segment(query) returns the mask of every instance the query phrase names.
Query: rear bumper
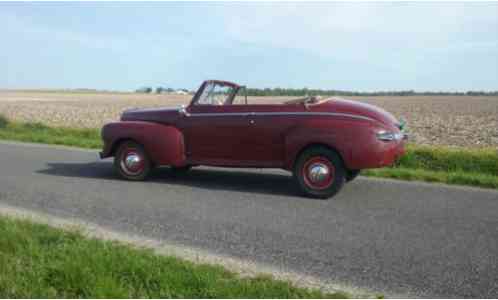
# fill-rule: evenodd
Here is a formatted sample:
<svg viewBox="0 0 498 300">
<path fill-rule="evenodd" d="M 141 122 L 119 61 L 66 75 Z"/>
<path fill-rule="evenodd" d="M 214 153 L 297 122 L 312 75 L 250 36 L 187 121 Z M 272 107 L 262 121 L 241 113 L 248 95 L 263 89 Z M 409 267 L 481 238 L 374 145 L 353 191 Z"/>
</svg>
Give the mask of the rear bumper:
<svg viewBox="0 0 498 300">
<path fill-rule="evenodd" d="M 382 167 L 391 166 L 398 160 L 406 153 L 405 144 L 408 139 L 408 135 L 407 134 L 403 132 L 403 137 L 401 141 L 395 142 L 394 143 L 388 150 L 381 161 L 380 162 L 380 166 L 378 167 Z"/>
<path fill-rule="evenodd" d="M 406 153 L 405 146 L 406 137 L 399 141 L 384 142 L 380 141 L 367 145 L 352 152 L 353 158 L 351 164 L 350 169 L 362 169 L 379 168 L 391 166 L 402 156 Z"/>
<path fill-rule="evenodd" d="M 385 155 L 380 155 L 378 158 L 378 163 L 377 168 L 382 167 L 392 166 L 400 157 L 406 153 L 406 151 L 404 145 L 404 140 L 403 140 L 389 148 L 384 154 Z"/>
</svg>

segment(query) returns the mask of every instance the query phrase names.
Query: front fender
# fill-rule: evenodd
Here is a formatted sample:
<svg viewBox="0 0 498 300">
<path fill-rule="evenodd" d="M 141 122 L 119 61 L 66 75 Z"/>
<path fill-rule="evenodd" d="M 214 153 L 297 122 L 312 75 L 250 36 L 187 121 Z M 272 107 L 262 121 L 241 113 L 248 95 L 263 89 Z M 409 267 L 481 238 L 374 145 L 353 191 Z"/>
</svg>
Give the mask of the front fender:
<svg viewBox="0 0 498 300">
<path fill-rule="evenodd" d="M 168 126 L 152 122 L 134 121 L 120 121 L 106 124 L 102 129 L 101 135 L 104 142 L 103 150 L 100 157 L 104 158 L 114 156 L 118 144 L 125 140 L 134 140 L 142 145 L 152 161 L 158 165 L 167 165 L 180 166 L 184 165 L 186 161 L 184 139 L 182 132 L 173 126 Z"/>
</svg>

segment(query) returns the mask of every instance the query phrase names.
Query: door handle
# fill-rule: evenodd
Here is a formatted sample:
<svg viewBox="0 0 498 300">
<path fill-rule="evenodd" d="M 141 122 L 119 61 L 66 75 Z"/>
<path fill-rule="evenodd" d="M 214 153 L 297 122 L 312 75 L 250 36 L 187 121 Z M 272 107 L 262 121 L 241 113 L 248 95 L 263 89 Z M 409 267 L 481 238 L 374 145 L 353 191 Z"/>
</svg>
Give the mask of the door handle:
<svg viewBox="0 0 498 300">
<path fill-rule="evenodd" d="M 255 112 L 251 112 L 247 114 L 248 115 L 246 116 L 250 118 L 249 122 L 251 125 L 255 124 L 254 115 L 255 117 Z"/>
</svg>

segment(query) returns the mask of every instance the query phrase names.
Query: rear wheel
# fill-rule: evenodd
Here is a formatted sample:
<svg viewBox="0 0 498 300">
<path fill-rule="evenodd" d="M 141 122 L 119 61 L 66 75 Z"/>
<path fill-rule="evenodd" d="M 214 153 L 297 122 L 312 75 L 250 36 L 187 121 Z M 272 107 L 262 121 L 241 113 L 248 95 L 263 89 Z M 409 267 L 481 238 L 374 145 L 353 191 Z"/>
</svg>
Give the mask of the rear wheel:
<svg viewBox="0 0 498 300">
<path fill-rule="evenodd" d="M 114 166 L 118 174 L 123 178 L 128 180 L 139 181 L 144 180 L 149 174 L 152 168 L 152 164 L 142 145 L 132 141 L 125 141 L 119 145 L 116 154 L 114 158 Z"/>
<path fill-rule="evenodd" d="M 345 170 L 341 158 L 336 152 L 325 147 L 318 146 L 306 150 L 300 155 L 295 165 L 293 174 L 296 181 L 302 192 L 307 196 L 315 198 L 328 198 L 334 196 L 343 187 L 345 180 Z"/>
</svg>

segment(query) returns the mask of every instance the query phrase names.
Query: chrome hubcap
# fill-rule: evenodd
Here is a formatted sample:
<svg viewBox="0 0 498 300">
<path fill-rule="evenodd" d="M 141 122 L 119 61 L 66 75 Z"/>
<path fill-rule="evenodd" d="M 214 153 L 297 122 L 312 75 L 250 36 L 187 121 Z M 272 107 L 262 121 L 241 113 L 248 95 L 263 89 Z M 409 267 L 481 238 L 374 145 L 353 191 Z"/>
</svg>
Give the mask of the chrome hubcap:
<svg viewBox="0 0 498 300">
<path fill-rule="evenodd" d="M 131 175 L 135 175 L 139 174 L 142 170 L 143 159 L 140 155 L 134 152 L 130 152 L 125 155 L 121 161 L 121 168 L 126 174 Z"/>
<path fill-rule="evenodd" d="M 308 175 L 309 179 L 312 183 L 318 183 L 322 182 L 327 179 L 330 172 L 328 167 L 324 164 L 320 163 L 316 163 L 309 167 Z"/>
<path fill-rule="evenodd" d="M 141 160 L 140 156 L 134 153 L 130 153 L 132 154 L 127 155 L 125 159 L 125 163 L 127 168 L 130 169 L 134 169 L 140 164 Z"/>
</svg>

